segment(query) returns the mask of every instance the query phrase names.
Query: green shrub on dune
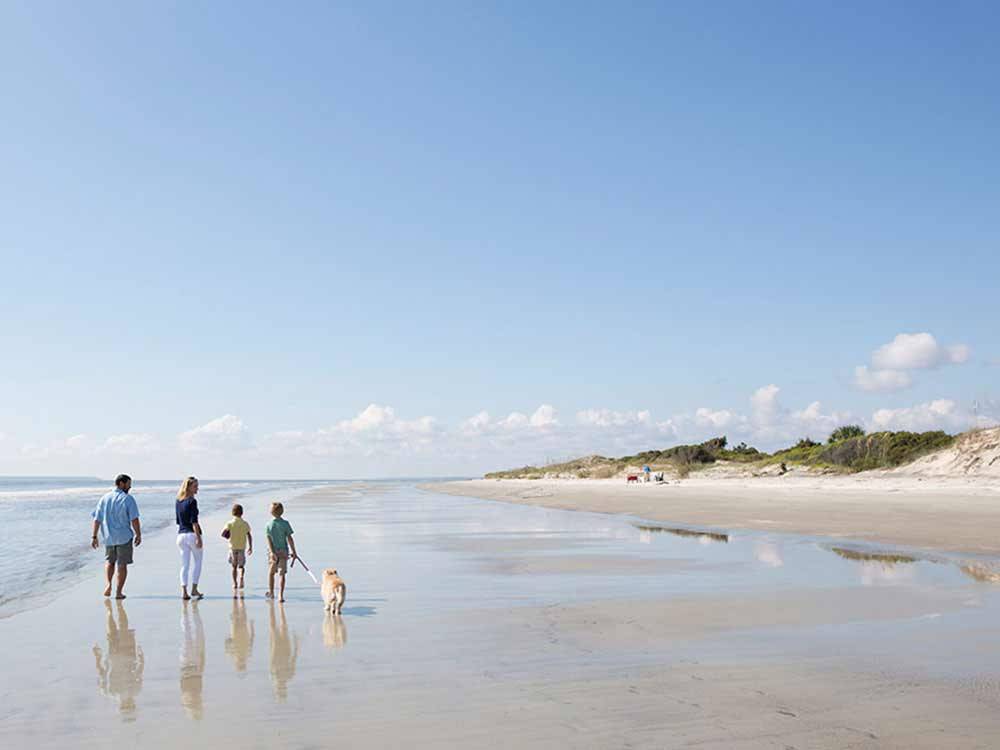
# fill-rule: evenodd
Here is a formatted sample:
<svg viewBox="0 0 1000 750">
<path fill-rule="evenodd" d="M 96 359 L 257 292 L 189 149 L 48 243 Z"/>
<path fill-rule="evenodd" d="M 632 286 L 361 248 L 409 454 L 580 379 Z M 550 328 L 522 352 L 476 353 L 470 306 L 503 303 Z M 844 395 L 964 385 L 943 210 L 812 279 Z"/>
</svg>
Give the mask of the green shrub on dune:
<svg viewBox="0 0 1000 750">
<path fill-rule="evenodd" d="M 956 438 L 941 431 L 919 433 L 886 431 L 868 434 L 859 425 L 848 425 L 833 431 L 824 445 L 807 437 L 801 439 L 793 446 L 768 454 L 744 443 L 729 448 L 726 436 L 716 437 L 699 444 L 675 446 L 661 451 L 653 450 L 617 458 L 594 455 L 571 461 L 542 467 L 531 466 L 486 474 L 487 479 L 519 478 L 530 479 L 559 475 L 598 479 L 611 478 L 625 471 L 648 465 L 655 471 L 668 470 L 683 479 L 694 470 L 704 468 L 720 461 L 764 467 L 774 465 L 796 465 L 845 472 L 855 472 L 881 468 L 894 468 L 951 445 Z"/>
<path fill-rule="evenodd" d="M 953 443 L 955 438 L 941 430 L 921 433 L 905 432 L 882 432 L 854 437 L 829 444 L 822 449 L 818 456 L 819 462 L 846 467 L 854 472 L 880 468 L 893 468 L 910 462 L 930 452 L 947 447 Z"/>
<path fill-rule="evenodd" d="M 854 425 L 845 425 L 834 430 L 828 438 L 828 444 L 832 444 L 853 438 L 865 436 L 865 431 L 860 425 Z"/>
</svg>

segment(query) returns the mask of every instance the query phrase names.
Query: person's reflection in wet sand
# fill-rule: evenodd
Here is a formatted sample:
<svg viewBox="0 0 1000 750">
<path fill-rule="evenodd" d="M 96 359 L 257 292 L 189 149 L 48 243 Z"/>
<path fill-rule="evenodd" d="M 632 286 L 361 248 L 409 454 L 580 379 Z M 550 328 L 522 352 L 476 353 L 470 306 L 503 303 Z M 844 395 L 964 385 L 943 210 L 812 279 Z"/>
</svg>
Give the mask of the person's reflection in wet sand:
<svg viewBox="0 0 1000 750">
<path fill-rule="evenodd" d="M 98 676 L 98 683 L 101 693 L 117 700 L 122 717 L 127 721 L 135 721 L 136 698 L 141 690 L 144 667 L 144 657 L 141 647 L 137 644 L 135 631 L 129 627 L 128 617 L 122 601 L 116 601 L 114 611 L 110 600 L 105 600 L 107 650 L 106 654 L 97 644 L 93 648 Z"/>
<path fill-rule="evenodd" d="M 322 631 L 324 644 L 327 649 L 331 651 L 341 648 L 347 643 L 347 633 L 343 618 L 339 615 L 327 613 L 324 618 Z"/>
<path fill-rule="evenodd" d="M 225 639 L 225 652 L 232 662 L 237 672 L 242 673 L 246 672 L 254 641 L 255 633 L 253 620 L 248 619 L 243 598 L 233 599 L 230 620 L 230 636 Z"/>
<path fill-rule="evenodd" d="M 273 601 L 269 601 L 270 647 L 270 672 L 276 699 L 280 702 L 287 700 L 288 682 L 294 677 L 299 647 L 298 636 L 294 634 L 290 635 L 284 609 L 280 604 L 276 606 Z"/>
<path fill-rule="evenodd" d="M 199 720 L 203 717 L 203 677 L 205 665 L 205 635 L 197 601 L 184 601 L 181 624 L 183 637 L 180 655 L 180 689 L 182 705 L 191 718 Z"/>
</svg>

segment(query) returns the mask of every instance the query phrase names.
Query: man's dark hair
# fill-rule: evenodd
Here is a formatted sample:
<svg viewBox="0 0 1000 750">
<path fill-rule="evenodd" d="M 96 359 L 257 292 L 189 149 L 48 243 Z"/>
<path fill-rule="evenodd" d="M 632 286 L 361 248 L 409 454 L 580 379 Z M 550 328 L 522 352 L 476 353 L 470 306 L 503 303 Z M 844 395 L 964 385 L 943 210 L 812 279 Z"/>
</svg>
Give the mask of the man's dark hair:
<svg viewBox="0 0 1000 750">
<path fill-rule="evenodd" d="M 126 474 L 120 474 L 115 478 L 115 483 L 117 487 L 121 487 L 127 483 L 131 482 L 131 477 Z"/>
</svg>

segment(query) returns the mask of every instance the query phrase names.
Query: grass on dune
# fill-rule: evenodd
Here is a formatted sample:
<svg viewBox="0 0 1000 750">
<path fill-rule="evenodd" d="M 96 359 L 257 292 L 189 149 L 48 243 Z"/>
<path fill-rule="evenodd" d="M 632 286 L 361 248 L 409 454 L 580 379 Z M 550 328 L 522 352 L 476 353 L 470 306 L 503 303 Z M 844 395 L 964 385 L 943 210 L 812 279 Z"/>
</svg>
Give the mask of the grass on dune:
<svg viewBox="0 0 1000 750">
<path fill-rule="evenodd" d="M 942 431 L 932 431 L 919 433 L 903 431 L 884 431 L 868 434 L 858 425 L 846 425 L 832 432 L 825 444 L 806 437 L 789 447 L 768 454 L 744 443 L 729 448 L 725 435 L 698 444 L 680 445 L 661 450 L 651 450 L 617 458 L 594 455 L 545 466 L 529 466 L 486 474 L 487 479 L 521 478 L 536 479 L 557 475 L 596 479 L 612 478 L 628 471 L 636 471 L 647 465 L 654 471 L 667 471 L 681 478 L 721 461 L 765 468 L 769 466 L 801 466 L 847 472 L 899 467 L 929 453 L 949 447 L 957 438 Z"/>
</svg>

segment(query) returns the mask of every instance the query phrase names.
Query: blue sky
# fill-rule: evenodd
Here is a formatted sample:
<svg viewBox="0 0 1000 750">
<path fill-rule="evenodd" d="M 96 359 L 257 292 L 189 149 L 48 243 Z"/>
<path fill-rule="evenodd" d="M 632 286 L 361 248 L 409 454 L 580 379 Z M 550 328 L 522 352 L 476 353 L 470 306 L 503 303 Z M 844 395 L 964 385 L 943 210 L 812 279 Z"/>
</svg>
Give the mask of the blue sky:
<svg viewBox="0 0 1000 750">
<path fill-rule="evenodd" d="M 0 246 L 5 272 L 0 283 L 0 473 L 110 473 L 127 464 L 159 477 L 184 472 L 285 476 L 463 473 L 577 452 L 631 450 L 724 433 L 766 446 L 849 419 L 873 426 L 961 429 L 974 424 L 973 399 L 995 417 L 1000 355 L 996 301 L 1000 197 L 999 10 L 990 3 L 756 4 L 731 2 L 629 4 L 296 4 L 295 12 L 264 4 L 5 4 L 0 11 Z M 876 368 L 872 353 L 901 334 L 932 336 L 897 340 L 895 368 Z"/>
</svg>

